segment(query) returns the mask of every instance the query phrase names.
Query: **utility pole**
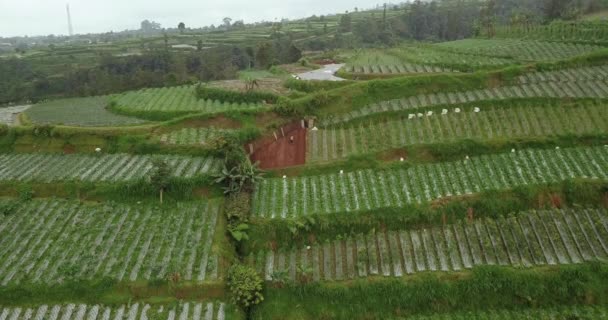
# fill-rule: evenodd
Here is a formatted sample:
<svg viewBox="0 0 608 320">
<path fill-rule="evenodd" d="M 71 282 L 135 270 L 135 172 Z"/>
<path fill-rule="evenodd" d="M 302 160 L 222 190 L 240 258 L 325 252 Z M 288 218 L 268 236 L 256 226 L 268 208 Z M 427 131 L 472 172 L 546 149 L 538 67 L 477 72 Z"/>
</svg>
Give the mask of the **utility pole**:
<svg viewBox="0 0 608 320">
<path fill-rule="evenodd" d="M 70 3 L 66 4 L 67 17 L 68 21 L 68 32 L 69 36 L 73 36 L 73 29 L 71 17 L 69 4 Z"/>
</svg>

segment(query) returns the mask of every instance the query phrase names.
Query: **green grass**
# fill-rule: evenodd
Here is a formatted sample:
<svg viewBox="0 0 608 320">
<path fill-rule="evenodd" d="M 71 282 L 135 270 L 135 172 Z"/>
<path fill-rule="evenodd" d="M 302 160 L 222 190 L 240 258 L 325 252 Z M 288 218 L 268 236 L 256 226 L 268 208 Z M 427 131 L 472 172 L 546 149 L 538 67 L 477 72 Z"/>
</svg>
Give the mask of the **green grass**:
<svg viewBox="0 0 608 320">
<path fill-rule="evenodd" d="M 268 288 L 265 292 L 266 302 L 254 310 L 252 319 L 385 319 L 432 313 L 477 312 L 495 309 L 507 309 L 517 311 L 524 311 L 528 308 L 547 307 L 551 308 L 584 304 L 608 304 L 608 265 L 600 263 L 537 269 L 516 269 L 497 267 L 482 267 L 458 274 L 439 275 L 433 274 L 425 274 L 406 280 L 376 279 L 372 281 L 359 280 L 344 284 L 329 283 L 289 286 L 282 288 Z"/>
<path fill-rule="evenodd" d="M 144 123 L 146 121 L 137 118 L 115 114 L 108 110 L 109 97 L 105 96 L 98 96 L 100 97 L 73 98 L 54 100 L 33 105 L 25 114 L 29 120 L 35 124 L 45 124 L 100 127 L 103 126 L 119 126 L 136 125 Z"/>
</svg>

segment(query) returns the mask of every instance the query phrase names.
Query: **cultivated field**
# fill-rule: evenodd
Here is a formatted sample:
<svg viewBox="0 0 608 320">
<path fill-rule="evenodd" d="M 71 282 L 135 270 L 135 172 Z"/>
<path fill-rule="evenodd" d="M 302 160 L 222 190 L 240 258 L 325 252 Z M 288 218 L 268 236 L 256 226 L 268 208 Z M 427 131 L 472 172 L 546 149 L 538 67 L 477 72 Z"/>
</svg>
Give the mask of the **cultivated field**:
<svg viewBox="0 0 608 320">
<path fill-rule="evenodd" d="M 108 277 L 118 280 L 162 279 L 173 273 L 180 273 L 185 280 L 201 281 L 218 279 L 218 255 L 211 250 L 219 212 L 219 203 L 212 201 L 204 203 L 183 203 L 172 209 L 164 210 L 148 206 L 129 206 L 109 204 L 89 206 L 76 203 L 56 200 L 30 202 L 18 208 L 14 214 L 0 218 L 0 231 L 13 236 L 0 238 L 0 286 L 28 282 L 54 284 L 70 279 L 96 279 Z"/>
<path fill-rule="evenodd" d="M 465 39 L 451 42 L 446 42 L 436 45 L 436 47 L 459 53 L 482 55 L 493 57 L 499 57 L 510 58 L 521 62 L 536 61 L 554 61 L 563 60 L 603 50 L 604 47 L 588 44 L 564 43 L 532 40 L 510 39 Z"/>
<path fill-rule="evenodd" d="M 608 214 L 606 210 L 585 209 L 521 212 L 517 216 L 495 220 L 477 220 L 473 223 L 463 223 L 423 229 L 377 232 L 287 251 L 268 251 L 250 255 L 249 261 L 268 280 L 282 280 L 283 275 L 294 281 L 298 278 L 307 277 L 314 281 L 343 280 L 372 276 L 399 277 L 424 271 L 458 271 L 484 265 L 495 265 L 521 267 L 579 263 L 586 261 L 605 260 L 608 256 Z"/>
<path fill-rule="evenodd" d="M 35 307 L 0 307 L 0 320 L 40 320 L 44 319 L 53 320 L 104 320 L 117 319 L 134 320 L 139 319 L 143 320 L 147 319 L 180 320 L 220 320 L 231 319 L 227 315 L 234 311 L 234 307 L 223 303 L 214 303 L 186 302 L 176 306 L 152 306 L 148 304 L 138 303 L 114 307 L 99 305 L 76 304 L 54 305 L 42 305 Z"/>
<path fill-rule="evenodd" d="M 605 78 L 606 74 L 604 68 L 597 68 L 592 75 L 573 69 L 568 71 L 573 74 L 582 78 L 571 80 L 563 79 L 559 82 L 551 80 L 552 72 L 534 74 L 520 78 L 524 83 L 516 85 L 486 89 L 452 92 L 444 92 L 412 96 L 405 98 L 386 101 L 369 105 L 349 112 L 345 114 L 333 115 L 322 121 L 320 125 L 328 125 L 346 122 L 359 118 L 386 112 L 416 112 L 420 109 L 458 104 L 473 103 L 483 101 L 513 99 L 538 98 L 608 98 L 608 82 Z M 594 80 L 583 80 L 589 77 L 594 77 Z"/>
<path fill-rule="evenodd" d="M 142 114 L 144 115 L 148 113 L 159 114 L 167 113 L 172 114 L 205 113 L 209 114 L 226 112 L 231 111 L 242 111 L 263 109 L 264 105 L 260 103 L 256 104 L 252 103 L 227 103 L 219 101 L 203 100 L 197 100 L 195 93 L 195 86 L 183 86 L 179 87 L 148 89 L 129 92 L 115 96 L 112 100 L 115 105 L 115 109 L 130 114 Z"/>
<path fill-rule="evenodd" d="M 419 144 L 428 144 L 452 142 L 465 139 L 485 141 L 527 138 L 554 137 L 572 135 L 600 135 L 608 131 L 608 114 L 603 104 L 587 103 L 573 104 L 522 103 L 506 106 L 480 107 L 466 106 L 446 108 L 439 111 L 421 110 L 417 113 L 399 117 L 394 120 L 378 120 L 362 121 L 357 124 L 347 124 L 333 128 L 308 131 L 307 161 L 329 161 L 341 159 L 352 155 L 368 153 Z"/>
<path fill-rule="evenodd" d="M 608 146 L 546 150 L 530 149 L 501 154 L 472 157 L 459 161 L 417 165 L 406 169 L 372 170 L 364 170 L 306 177 L 265 179 L 258 187 L 253 197 L 253 205 L 252 214 L 257 217 L 269 219 L 295 217 L 314 214 L 323 214 L 372 210 L 391 207 L 401 207 L 408 204 L 425 203 L 436 199 L 491 190 L 504 190 L 527 185 L 536 185 L 559 182 L 569 179 L 608 179 Z"/>
<path fill-rule="evenodd" d="M 146 177 L 152 169 L 154 156 L 146 155 L 113 154 L 93 155 L 84 155 L 80 154 L 66 155 L 40 154 L 0 154 L 0 180 L 9 181 L 34 181 L 38 182 L 71 181 L 78 180 L 92 182 L 113 182 L 137 180 Z M 165 160 L 171 169 L 172 177 L 192 178 L 211 174 L 218 171 L 222 164 L 220 160 L 212 158 L 165 155 L 156 157 Z"/>
<path fill-rule="evenodd" d="M 145 121 L 135 118 L 114 114 L 107 109 L 109 102 L 109 97 L 105 96 L 97 97 L 75 98 L 53 100 L 34 105 L 25 112 L 28 119 L 36 124 L 59 124 L 77 126 L 120 126 L 140 124 Z"/>
</svg>

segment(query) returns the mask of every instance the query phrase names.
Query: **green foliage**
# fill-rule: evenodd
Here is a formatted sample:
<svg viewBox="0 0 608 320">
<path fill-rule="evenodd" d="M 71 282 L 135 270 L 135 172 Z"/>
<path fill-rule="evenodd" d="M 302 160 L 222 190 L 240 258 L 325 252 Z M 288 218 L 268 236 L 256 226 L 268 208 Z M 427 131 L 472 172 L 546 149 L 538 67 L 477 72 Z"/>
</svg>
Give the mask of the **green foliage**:
<svg viewBox="0 0 608 320">
<path fill-rule="evenodd" d="M 155 159 L 152 161 L 153 169 L 150 174 L 150 181 L 153 186 L 159 190 L 165 189 L 169 186 L 171 177 L 171 170 L 167 162 L 162 159 Z"/>
<path fill-rule="evenodd" d="M 299 319 L 384 319 L 431 313 L 465 311 L 472 312 L 493 309 L 502 309 L 515 310 L 528 308 L 551 307 L 588 304 L 604 304 L 608 302 L 608 265 L 599 262 L 579 265 L 570 265 L 542 270 L 530 270 L 491 266 L 475 267 L 472 271 L 461 274 L 430 273 L 405 279 L 391 278 L 378 278 L 373 281 L 356 280 L 347 284 L 321 283 L 293 286 L 280 289 L 270 288 L 266 290 L 266 302 L 254 310 L 253 319 L 272 319 L 277 317 Z"/>
<path fill-rule="evenodd" d="M 249 239 L 248 232 L 250 227 L 248 225 L 250 209 L 250 194 L 245 192 L 240 192 L 228 195 L 224 211 L 228 224 L 227 228 L 232 238 L 238 242 Z"/>
<path fill-rule="evenodd" d="M 218 100 L 223 102 L 240 103 L 259 103 L 263 102 L 273 104 L 277 102 L 278 96 L 272 93 L 260 91 L 247 90 L 246 92 L 241 92 L 212 87 L 205 85 L 198 85 L 196 88 L 196 95 L 197 99 L 214 100 Z"/>
<path fill-rule="evenodd" d="M 261 303 L 264 299 L 262 294 L 263 286 L 263 282 L 255 269 L 240 264 L 236 264 L 231 266 L 228 272 L 227 285 L 231 294 L 231 301 L 245 309 L 248 309 Z"/>
<path fill-rule="evenodd" d="M 248 158 L 242 162 L 228 169 L 225 165 L 219 174 L 215 175 L 215 183 L 218 184 L 223 185 L 224 194 L 230 195 L 237 194 L 244 190 L 249 192 L 254 184 L 262 179 L 262 172 L 257 168 L 257 164 L 253 164 Z"/>
</svg>

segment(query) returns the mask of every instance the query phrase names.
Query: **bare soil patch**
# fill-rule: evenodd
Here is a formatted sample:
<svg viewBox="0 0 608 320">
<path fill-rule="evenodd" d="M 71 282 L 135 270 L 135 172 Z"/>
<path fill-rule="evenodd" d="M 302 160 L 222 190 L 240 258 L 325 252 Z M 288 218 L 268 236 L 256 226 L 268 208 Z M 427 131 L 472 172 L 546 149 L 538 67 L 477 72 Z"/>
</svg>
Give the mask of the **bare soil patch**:
<svg viewBox="0 0 608 320">
<path fill-rule="evenodd" d="M 249 156 L 253 162 L 258 162 L 261 169 L 270 169 L 294 166 L 305 164 L 306 146 L 306 129 L 301 127 L 299 122 L 284 127 L 280 130 L 275 131 L 273 135 L 261 139 L 254 142 L 254 152 Z M 293 136 L 293 141 L 290 140 Z"/>
</svg>

